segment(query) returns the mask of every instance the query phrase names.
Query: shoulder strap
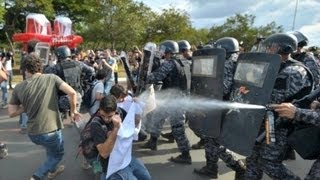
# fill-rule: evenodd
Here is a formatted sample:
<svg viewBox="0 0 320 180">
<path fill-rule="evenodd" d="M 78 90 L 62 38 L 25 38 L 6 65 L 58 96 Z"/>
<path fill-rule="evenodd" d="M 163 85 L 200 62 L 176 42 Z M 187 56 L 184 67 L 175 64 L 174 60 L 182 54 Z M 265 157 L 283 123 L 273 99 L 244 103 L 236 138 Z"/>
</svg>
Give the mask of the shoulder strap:
<svg viewBox="0 0 320 180">
<path fill-rule="evenodd" d="M 293 59 L 289 59 L 287 64 L 286 62 L 285 65 L 280 69 L 283 69 L 289 66 L 290 65 L 294 65 L 303 67 L 307 72 L 308 75 L 311 80 L 311 86 L 307 87 L 305 87 L 298 92 L 298 93 L 293 96 L 286 99 L 285 102 L 291 102 L 296 99 L 299 99 L 303 97 L 307 94 L 311 94 L 310 93 L 314 88 L 314 79 L 312 74 L 309 68 L 306 67 L 303 63 Z"/>
</svg>

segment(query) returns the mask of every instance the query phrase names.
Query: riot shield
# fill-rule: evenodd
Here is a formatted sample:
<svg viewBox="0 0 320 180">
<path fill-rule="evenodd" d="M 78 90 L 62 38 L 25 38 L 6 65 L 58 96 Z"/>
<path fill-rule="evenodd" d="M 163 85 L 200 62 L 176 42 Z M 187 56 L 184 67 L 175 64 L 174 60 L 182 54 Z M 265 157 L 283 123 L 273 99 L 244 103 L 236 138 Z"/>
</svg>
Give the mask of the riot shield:
<svg viewBox="0 0 320 180">
<path fill-rule="evenodd" d="M 147 76 L 152 72 L 160 67 L 161 63 L 162 63 L 160 57 L 159 59 L 159 55 L 156 55 L 157 52 L 150 51 L 148 50 L 144 50 L 144 54 L 141 65 L 139 71 L 138 88 L 137 93 L 140 94 L 146 89 L 146 85 Z M 159 83 L 154 84 L 154 89 L 157 91 L 161 90 L 162 82 L 157 82 Z"/>
<path fill-rule="evenodd" d="M 132 76 L 129 65 L 128 58 L 125 52 L 123 50 L 120 55 L 120 58 L 124 68 L 126 74 L 129 82 L 132 88 L 133 93 L 136 93 L 136 87 L 137 89 L 136 83 L 133 76 Z"/>
<path fill-rule="evenodd" d="M 151 72 L 152 68 L 154 55 L 152 51 L 144 50 L 144 53 L 141 64 L 139 71 L 138 83 L 137 92 L 138 94 L 142 93 L 145 89 L 147 75 Z"/>
<path fill-rule="evenodd" d="M 223 82 L 224 64 L 226 56 L 225 50 L 220 48 L 211 48 L 209 49 L 200 49 L 194 52 L 193 55 L 191 78 L 191 88 L 190 92 L 192 96 L 196 96 L 201 97 L 222 100 L 223 94 Z M 197 110 L 197 112 L 190 112 L 189 125 L 191 129 L 200 129 L 203 134 L 210 137 L 218 137 L 220 133 L 221 110 L 211 110 Z"/>
<path fill-rule="evenodd" d="M 244 53 L 239 56 L 236 70 L 234 76 L 234 84 L 229 101 L 244 103 L 248 104 L 265 105 L 269 102 L 273 87 L 280 67 L 281 59 L 279 55 L 262 53 Z M 250 155 L 252 149 L 257 137 L 263 121 L 265 117 L 266 109 L 231 109 L 226 113 L 222 119 L 221 134 L 219 138 L 220 143 L 229 149 L 239 154 L 247 156 Z"/>
<path fill-rule="evenodd" d="M 38 42 L 35 47 L 35 53 L 40 57 L 43 62 L 43 65 L 47 65 L 48 63 L 50 51 L 50 45 L 47 43 L 42 42 Z"/>
</svg>

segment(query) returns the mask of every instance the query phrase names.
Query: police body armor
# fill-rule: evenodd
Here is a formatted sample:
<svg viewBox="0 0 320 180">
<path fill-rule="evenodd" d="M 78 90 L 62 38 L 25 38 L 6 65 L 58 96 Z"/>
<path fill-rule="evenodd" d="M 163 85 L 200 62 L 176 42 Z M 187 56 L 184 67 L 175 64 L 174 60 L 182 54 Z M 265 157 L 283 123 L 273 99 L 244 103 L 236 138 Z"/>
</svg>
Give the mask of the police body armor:
<svg viewBox="0 0 320 180">
<path fill-rule="evenodd" d="M 239 56 L 236 70 L 234 76 L 234 84 L 230 96 L 230 101 L 248 104 L 253 104 L 265 106 L 270 100 L 271 95 L 281 63 L 281 58 L 278 54 L 255 53 L 244 53 Z M 239 154 L 247 156 L 251 154 L 251 151 L 254 145 L 266 113 L 266 109 L 230 109 L 224 116 L 222 119 L 221 133 L 218 141 L 227 148 Z"/>
<path fill-rule="evenodd" d="M 223 96 L 223 86 L 224 66 L 226 57 L 226 53 L 225 49 L 217 48 L 210 48 L 208 49 L 199 49 L 193 53 L 191 87 L 191 95 L 204 98 L 215 99 L 222 100 Z M 189 113 L 188 118 L 189 122 L 189 126 L 193 129 L 199 129 L 203 135 L 215 138 L 219 136 L 220 132 L 220 127 L 222 110 L 215 110 L 209 109 L 211 110 L 203 110 Z"/>
<path fill-rule="evenodd" d="M 57 72 L 59 77 L 60 77 L 74 89 L 78 92 L 80 93 L 82 92 L 81 83 L 81 73 L 82 73 L 80 64 L 76 61 L 69 59 L 67 59 L 60 62 L 57 67 L 58 68 Z"/>
<path fill-rule="evenodd" d="M 177 89 L 181 90 L 184 95 L 189 94 L 190 90 L 191 82 L 190 63 L 187 62 L 187 61 L 176 58 L 178 57 L 174 57 L 170 60 L 170 63 L 174 63 L 175 67 L 173 71 L 171 71 L 163 81 L 163 83 L 161 89 L 166 90 L 164 89 L 169 89 L 174 88 L 172 89 Z"/>
</svg>

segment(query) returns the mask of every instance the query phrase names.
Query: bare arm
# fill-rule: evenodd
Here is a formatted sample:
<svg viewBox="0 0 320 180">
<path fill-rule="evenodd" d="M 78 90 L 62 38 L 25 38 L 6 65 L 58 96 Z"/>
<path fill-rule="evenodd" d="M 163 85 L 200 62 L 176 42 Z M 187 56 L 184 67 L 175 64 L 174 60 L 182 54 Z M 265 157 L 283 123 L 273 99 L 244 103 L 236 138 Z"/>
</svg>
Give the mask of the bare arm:
<svg viewBox="0 0 320 180">
<path fill-rule="evenodd" d="M 103 93 L 101 93 L 97 92 L 95 96 L 95 99 L 99 101 L 104 97 Z"/>
<path fill-rule="evenodd" d="M 22 105 L 15 105 L 9 104 L 8 109 L 9 118 L 10 117 L 14 117 L 19 115 L 24 112 L 24 109 Z"/>
</svg>

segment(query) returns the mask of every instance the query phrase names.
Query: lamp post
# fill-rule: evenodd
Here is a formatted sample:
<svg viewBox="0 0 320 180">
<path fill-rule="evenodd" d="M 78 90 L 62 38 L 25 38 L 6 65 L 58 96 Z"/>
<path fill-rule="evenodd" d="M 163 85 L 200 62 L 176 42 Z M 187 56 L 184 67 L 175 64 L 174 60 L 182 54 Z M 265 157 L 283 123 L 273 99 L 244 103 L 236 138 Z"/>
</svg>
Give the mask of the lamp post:
<svg viewBox="0 0 320 180">
<path fill-rule="evenodd" d="M 295 23 L 297 11 L 298 5 L 299 0 L 296 0 L 295 11 L 294 12 L 294 16 L 292 28 L 292 31 L 294 31 L 295 27 Z"/>
</svg>

